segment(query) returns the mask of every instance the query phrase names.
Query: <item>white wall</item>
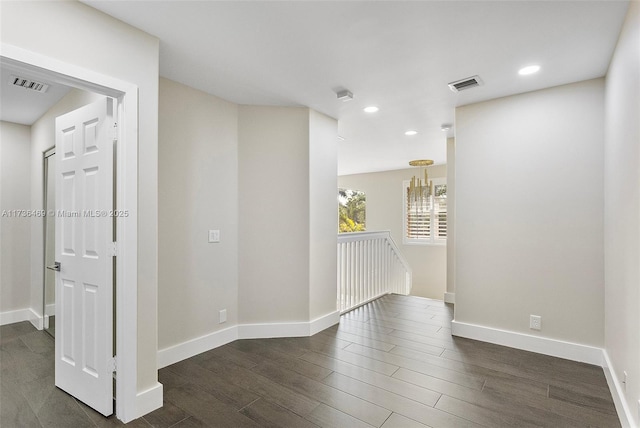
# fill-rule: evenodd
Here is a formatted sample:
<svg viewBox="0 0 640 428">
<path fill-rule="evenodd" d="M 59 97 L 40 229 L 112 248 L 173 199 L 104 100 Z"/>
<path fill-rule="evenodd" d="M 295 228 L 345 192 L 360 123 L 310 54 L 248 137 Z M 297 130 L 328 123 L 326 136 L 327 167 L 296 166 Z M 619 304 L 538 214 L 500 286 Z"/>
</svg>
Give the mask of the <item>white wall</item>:
<svg viewBox="0 0 640 428">
<path fill-rule="evenodd" d="M 317 318 L 336 313 L 336 237 L 335 198 L 337 162 L 337 121 L 305 108 L 240 106 L 238 126 L 239 148 L 239 322 L 243 324 L 288 323 L 307 323 Z"/>
<path fill-rule="evenodd" d="M 30 225 L 31 219 L 26 217 L 12 217 L 1 215 L 0 220 L 0 323 L 3 322 L 2 313 L 25 309 L 30 307 Z M 30 185 L 31 127 L 23 125 L 0 121 L 0 212 L 7 210 L 30 210 Z"/>
<path fill-rule="evenodd" d="M 337 280 L 337 234 L 338 220 L 335 207 L 337 180 L 337 123 L 334 119 L 309 109 L 309 240 L 310 244 L 309 255 L 309 318 L 313 320 L 336 310 Z"/>
<path fill-rule="evenodd" d="M 103 98 L 104 96 L 76 89 L 72 89 L 31 126 L 31 146 L 29 168 L 31 172 L 30 183 L 30 208 L 35 209 L 44 209 L 43 203 L 44 165 L 43 158 L 44 152 L 55 146 L 55 121 L 56 117 Z M 30 220 L 31 228 L 30 255 L 31 263 L 30 306 L 38 315 L 43 316 L 43 299 L 44 263 L 43 259 L 44 231 L 44 224 L 42 219 L 34 218 Z"/>
<path fill-rule="evenodd" d="M 335 120 L 305 108 L 255 107 L 237 105 L 170 80 L 160 78 L 159 215 L 159 359 L 164 366 L 240 337 L 303 334 L 310 328 L 325 327 L 336 318 L 336 233 L 335 198 L 337 159 L 337 124 Z M 207 243 L 208 229 L 220 229 L 221 243 Z M 227 310 L 227 323 L 219 324 L 219 310 Z"/>
<path fill-rule="evenodd" d="M 238 166 L 237 140 L 238 110 L 237 105 L 161 77 L 160 81 L 159 136 L 159 306 L 159 348 L 164 349 L 237 324 L 238 290 Z M 208 243 L 208 229 L 218 229 L 221 233 L 221 243 Z M 220 309 L 227 309 L 227 324 L 219 324 Z"/>
<path fill-rule="evenodd" d="M 241 323 L 298 322 L 309 321 L 309 161 L 309 110 L 305 108 L 289 108 L 240 106 L 239 116 L 239 318 Z"/>
<path fill-rule="evenodd" d="M 455 301 L 455 281 L 456 283 L 455 270 L 456 263 L 455 256 L 455 245 L 456 241 L 455 226 L 455 215 L 456 189 L 455 174 L 456 170 L 455 155 L 455 138 L 447 138 L 447 217 L 448 221 L 447 226 L 447 257 L 446 288 L 445 301 L 452 303 Z"/>
<path fill-rule="evenodd" d="M 631 426 L 640 426 L 640 361 L 640 169 L 640 2 L 631 2 L 624 26 L 606 78 L 604 175 L 605 185 L 605 348 L 612 364 L 610 368 L 621 382 L 624 370 L 628 375 L 625 394 L 622 390 L 632 418 Z"/>
<path fill-rule="evenodd" d="M 455 321 L 601 347 L 604 341 L 603 191 L 604 79 L 597 79 L 460 107 L 456 111 L 456 292 Z M 542 331 L 529 330 L 529 314 L 542 315 Z"/>
<path fill-rule="evenodd" d="M 79 2 L 66 1 L 62 2 L 2 2 L 0 38 L 4 43 L 137 85 L 139 89 L 138 164 L 138 286 L 137 351 L 137 390 L 141 393 L 157 386 L 157 372 L 155 364 L 157 345 L 157 206 L 158 76 L 158 59 L 159 43 L 158 39 Z"/>
<path fill-rule="evenodd" d="M 409 180 L 419 171 L 415 169 L 409 169 L 361 174 L 347 175 L 338 177 L 338 187 L 364 191 L 366 195 L 366 231 L 390 230 L 393 239 L 411 266 L 413 273 L 413 280 L 412 295 L 438 299 L 443 299 L 446 290 L 447 260 L 447 249 L 445 245 L 403 245 L 403 191 L 402 186 L 403 180 Z M 446 178 L 446 165 L 437 165 L 428 168 L 429 178 Z"/>
</svg>

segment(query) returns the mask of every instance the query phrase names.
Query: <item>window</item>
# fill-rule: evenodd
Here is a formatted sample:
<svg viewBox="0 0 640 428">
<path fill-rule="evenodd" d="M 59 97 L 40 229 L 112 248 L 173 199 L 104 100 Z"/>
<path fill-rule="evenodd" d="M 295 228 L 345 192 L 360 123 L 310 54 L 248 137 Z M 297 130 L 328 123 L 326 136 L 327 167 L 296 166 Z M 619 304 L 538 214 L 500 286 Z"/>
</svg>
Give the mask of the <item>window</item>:
<svg viewBox="0 0 640 428">
<path fill-rule="evenodd" d="M 444 180 L 434 180 L 434 186 L 433 195 L 429 197 L 427 203 L 420 206 L 409 199 L 409 181 L 403 181 L 403 223 L 404 229 L 403 242 L 406 244 L 446 244 L 447 232 L 447 210 L 446 199 L 447 187 Z"/>
<path fill-rule="evenodd" d="M 366 199 L 365 192 L 356 190 L 346 189 L 338 189 L 338 197 L 339 233 L 366 231 Z"/>
</svg>

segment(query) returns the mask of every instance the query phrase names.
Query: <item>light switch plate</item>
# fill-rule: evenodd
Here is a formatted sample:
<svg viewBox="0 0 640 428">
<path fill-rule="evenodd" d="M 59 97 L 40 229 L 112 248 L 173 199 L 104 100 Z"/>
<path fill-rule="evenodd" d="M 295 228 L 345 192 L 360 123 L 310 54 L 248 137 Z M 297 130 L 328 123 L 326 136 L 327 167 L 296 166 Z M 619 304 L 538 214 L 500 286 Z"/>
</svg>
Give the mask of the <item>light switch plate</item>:
<svg viewBox="0 0 640 428">
<path fill-rule="evenodd" d="M 211 243 L 216 243 L 220 242 L 220 231 L 218 230 L 209 230 L 208 233 L 208 242 Z"/>
</svg>

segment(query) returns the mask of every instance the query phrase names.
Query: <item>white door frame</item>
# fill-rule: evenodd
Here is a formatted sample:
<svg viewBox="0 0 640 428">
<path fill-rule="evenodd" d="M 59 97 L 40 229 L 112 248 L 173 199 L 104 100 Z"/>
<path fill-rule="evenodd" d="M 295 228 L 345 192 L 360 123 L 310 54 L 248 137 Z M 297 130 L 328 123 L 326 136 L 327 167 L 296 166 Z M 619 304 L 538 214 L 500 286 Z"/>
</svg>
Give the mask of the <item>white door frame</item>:
<svg viewBox="0 0 640 428">
<path fill-rule="evenodd" d="M 136 85 L 49 57 L 19 48 L 2 42 L 0 50 L 0 61 L 23 69 L 36 78 L 41 77 L 54 82 L 116 98 L 118 103 L 119 136 L 117 146 L 117 179 L 116 184 L 117 194 L 116 203 L 119 210 L 129 210 L 129 217 L 117 217 L 117 230 L 118 252 L 116 259 L 116 302 L 115 327 L 117 360 L 116 405 L 116 416 L 126 423 L 138 417 L 136 405 L 137 389 L 137 265 L 138 233 L 137 229 L 138 209 L 138 89 Z"/>
</svg>

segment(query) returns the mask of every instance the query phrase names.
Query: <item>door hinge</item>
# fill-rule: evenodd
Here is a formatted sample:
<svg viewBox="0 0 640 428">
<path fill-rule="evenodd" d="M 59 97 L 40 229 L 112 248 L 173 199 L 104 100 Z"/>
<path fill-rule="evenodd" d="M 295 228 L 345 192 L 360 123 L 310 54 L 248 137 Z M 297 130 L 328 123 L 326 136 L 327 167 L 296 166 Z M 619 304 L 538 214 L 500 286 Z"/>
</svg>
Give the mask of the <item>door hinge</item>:
<svg viewBox="0 0 640 428">
<path fill-rule="evenodd" d="M 113 373 L 117 371 L 117 357 L 115 356 L 108 361 L 108 371 L 109 373 Z"/>
<path fill-rule="evenodd" d="M 118 249 L 117 242 L 112 242 L 108 244 L 108 256 L 112 256 L 114 257 L 118 255 Z"/>
<path fill-rule="evenodd" d="M 114 122 L 112 127 L 111 130 L 111 137 L 114 142 L 118 141 L 118 127 L 117 122 Z"/>
</svg>

